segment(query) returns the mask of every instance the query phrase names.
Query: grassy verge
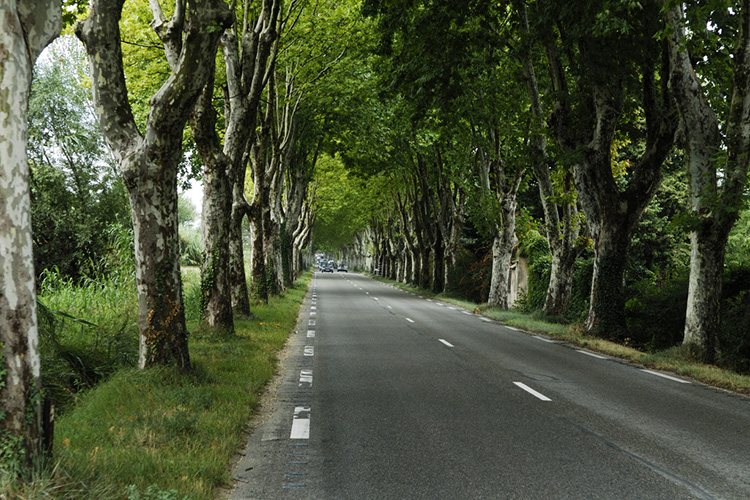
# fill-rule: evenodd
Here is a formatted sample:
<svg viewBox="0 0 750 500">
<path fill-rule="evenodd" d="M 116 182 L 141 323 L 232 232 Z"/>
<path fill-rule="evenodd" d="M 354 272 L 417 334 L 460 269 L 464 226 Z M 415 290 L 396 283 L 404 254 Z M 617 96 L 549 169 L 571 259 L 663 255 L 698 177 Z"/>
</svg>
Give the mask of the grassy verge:
<svg viewBox="0 0 750 500">
<path fill-rule="evenodd" d="M 236 321 L 236 336 L 219 336 L 204 332 L 194 323 L 189 325 L 192 332 L 190 348 L 195 371 L 187 376 L 173 369 L 121 370 L 87 393 L 56 422 L 54 455 L 58 464 L 52 481 L 45 484 L 37 495 L 17 493 L 19 498 L 150 499 L 211 499 L 229 480 L 228 464 L 244 442 L 244 433 L 263 388 L 276 371 L 277 354 L 295 327 L 300 305 L 310 279 L 307 273 L 294 287 L 288 289 L 282 298 L 273 298 L 268 306 L 253 306 L 254 320 Z"/>
<path fill-rule="evenodd" d="M 661 351 L 645 352 L 606 340 L 581 334 L 580 325 L 568 325 L 547 321 L 532 314 L 527 314 L 512 310 L 504 310 L 457 299 L 441 294 L 437 294 L 409 285 L 373 276 L 375 279 L 424 296 L 440 299 L 479 313 L 489 318 L 526 331 L 545 334 L 568 343 L 615 357 L 650 368 L 679 374 L 709 385 L 743 394 L 750 395 L 750 376 L 740 374 L 715 366 L 694 361 L 682 346 Z"/>
</svg>

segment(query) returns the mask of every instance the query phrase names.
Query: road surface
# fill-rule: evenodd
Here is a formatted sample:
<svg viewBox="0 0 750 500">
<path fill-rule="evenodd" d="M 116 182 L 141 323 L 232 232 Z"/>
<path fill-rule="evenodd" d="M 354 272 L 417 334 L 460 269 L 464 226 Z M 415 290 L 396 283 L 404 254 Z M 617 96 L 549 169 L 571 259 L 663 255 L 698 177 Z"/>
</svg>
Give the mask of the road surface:
<svg viewBox="0 0 750 500">
<path fill-rule="evenodd" d="M 452 305 L 412 295 L 355 273 L 316 274 L 304 305 L 299 326 L 290 343 L 283 374 L 266 421 L 255 430 L 233 474 L 236 484 L 229 499 L 535 499 L 539 498 L 666 499 L 697 498 L 750 499 L 750 400 L 676 376 L 655 372 L 502 325 Z"/>
</svg>

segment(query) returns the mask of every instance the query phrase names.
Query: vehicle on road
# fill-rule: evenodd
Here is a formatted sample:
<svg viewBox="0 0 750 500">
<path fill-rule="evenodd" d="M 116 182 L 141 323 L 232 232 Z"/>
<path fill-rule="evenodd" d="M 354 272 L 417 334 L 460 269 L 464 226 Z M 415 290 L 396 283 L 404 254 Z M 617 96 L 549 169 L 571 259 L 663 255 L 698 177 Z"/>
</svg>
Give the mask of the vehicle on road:
<svg viewBox="0 0 750 500">
<path fill-rule="evenodd" d="M 348 272 L 348 266 L 341 264 L 340 264 L 337 269 L 337 272 Z"/>
</svg>

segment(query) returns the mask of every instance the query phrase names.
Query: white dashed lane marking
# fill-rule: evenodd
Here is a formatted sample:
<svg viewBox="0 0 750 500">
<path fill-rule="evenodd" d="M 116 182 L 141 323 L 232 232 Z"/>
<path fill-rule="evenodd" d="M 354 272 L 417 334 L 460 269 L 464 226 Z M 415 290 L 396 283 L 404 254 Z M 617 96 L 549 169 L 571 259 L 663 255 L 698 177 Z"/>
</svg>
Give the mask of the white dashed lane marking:
<svg viewBox="0 0 750 500">
<path fill-rule="evenodd" d="M 551 399 L 535 390 L 524 384 L 520 382 L 512 382 L 517 386 L 523 390 L 536 397 L 542 401 L 551 401 Z"/>
</svg>

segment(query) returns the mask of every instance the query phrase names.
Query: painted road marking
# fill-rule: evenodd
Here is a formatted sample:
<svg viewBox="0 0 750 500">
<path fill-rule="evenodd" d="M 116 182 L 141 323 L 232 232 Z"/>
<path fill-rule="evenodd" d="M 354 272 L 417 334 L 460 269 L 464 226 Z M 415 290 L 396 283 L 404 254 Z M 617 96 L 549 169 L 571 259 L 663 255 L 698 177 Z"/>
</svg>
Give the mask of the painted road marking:
<svg viewBox="0 0 750 500">
<path fill-rule="evenodd" d="M 311 370 L 301 370 L 300 375 L 299 382 L 299 386 L 306 384 L 310 386 L 312 386 L 313 380 L 313 371 Z"/>
<path fill-rule="evenodd" d="M 377 297 L 373 297 L 373 299 L 374 301 L 378 301 L 379 299 Z"/>
<path fill-rule="evenodd" d="M 309 439 L 310 429 L 310 415 L 311 409 L 308 405 L 303 407 L 295 407 L 292 426 L 290 435 L 290 439 Z"/>
<path fill-rule="evenodd" d="M 554 340 L 553 340 L 539 336 L 532 336 L 537 339 L 548 343 L 558 343 Z"/>
<path fill-rule="evenodd" d="M 314 356 L 314 346 L 305 346 L 304 349 L 304 356 Z"/>
<path fill-rule="evenodd" d="M 308 323 L 309 326 L 314 326 L 316 325 L 316 321 L 314 320 L 309 320 Z"/>
<path fill-rule="evenodd" d="M 310 314 L 310 316 L 312 316 L 316 315 L 316 311 L 311 311 Z"/>
<path fill-rule="evenodd" d="M 458 309 L 456 307 L 448 306 L 449 311 L 450 310 L 454 310 L 454 311 Z"/>
<path fill-rule="evenodd" d="M 670 380 L 680 383 L 686 384 L 690 384 L 691 382 L 674 377 L 666 374 L 646 369 L 642 369 L 641 371 L 654 375 Z"/>
<path fill-rule="evenodd" d="M 392 309 L 392 306 L 388 305 L 387 307 L 388 309 Z"/>
<path fill-rule="evenodd" d="M 468 315 L 472 315 L 474 314 L 468 311 L 460 311 L 464 314 Z"/>
<path fill-rule="evenodd" d="M 515 385 L 532 395 L 543 401 L 551 401 L 551 399 L 520 382 L 513 382 Z"/>
<path fill-rule="evenodd" d="M 493 321 L 493 320 L 486 318 L 481 318 L 481 322 L 482 321 L 486 323 L 492 323 Z"/>
<path fill-rule="evenodd" d="M 449 342 L 443 339 L 438 339 L 440 342 L 444 344 L 448 347 L 454 348 L 453 347 L 455 346 Z"/>
<path fill-rule="evenodd" d="M 315 305 L 312 305 L 311 308 L 311 310 L 315 310 L 317 309 Z"/>
<path fill-rule="evenodd" d="M 315 330 L 308 330 L 307 333 L 307 337 L 310 338 L 314 338 L 315 336 Z"/>
<path fill-rule="evenodd" d="M 414 319 L 413 321 L 412 319 L 407 317 L 408 318 L 405 318 L 407 322 L 414 323 Z"/>
<path fill-rule="evenodd" d="M 519 329 L 511 326 L 505 326 L 504 324 L 505 328 L 515 331 L 520 331 L 518 332 L 523 331 Z M 538 336 L 537 338 L 539 338 Z"/>
<path fill-rule="evenodd" d="M 583 350 L 576 350 L 580 353 L 585 354 L 592 357 L 600 359 L 605 359 L 603 360 L 609 359 L 608 357 L 590 352 Z"/>
</svg>

